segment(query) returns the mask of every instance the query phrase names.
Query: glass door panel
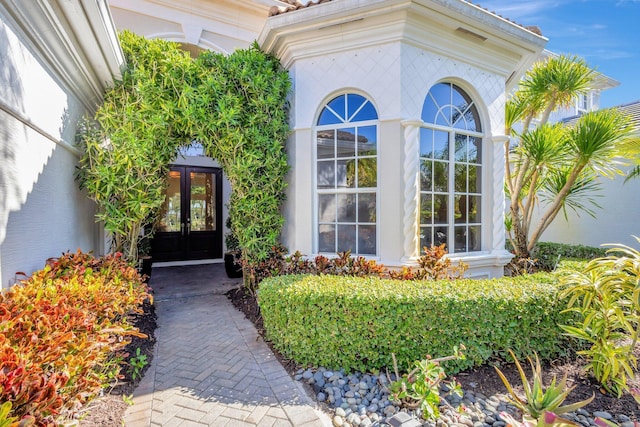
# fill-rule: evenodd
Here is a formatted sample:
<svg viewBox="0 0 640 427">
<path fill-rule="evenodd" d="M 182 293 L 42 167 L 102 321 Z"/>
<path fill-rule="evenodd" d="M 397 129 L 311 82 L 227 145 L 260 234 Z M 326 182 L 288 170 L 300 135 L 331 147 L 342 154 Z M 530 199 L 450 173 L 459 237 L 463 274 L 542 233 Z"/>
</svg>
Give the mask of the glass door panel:
<svg viewBox="0 0 640 427">
<path fill-rule="evenodd" d="M 190 231 L 194 232 L 201 231 L 216 231 L 216 197 L 214 175 L 210 173 L 192 172 L 190 174 Z"/>
<path fill-rule="evenodd" d="M 173 170 L 169 172 L 167 194 L 163 207 L 158 231 L 163 232 L 180 232 L 182 223 L 181 218 L 181 171 Z"/>
</svg>

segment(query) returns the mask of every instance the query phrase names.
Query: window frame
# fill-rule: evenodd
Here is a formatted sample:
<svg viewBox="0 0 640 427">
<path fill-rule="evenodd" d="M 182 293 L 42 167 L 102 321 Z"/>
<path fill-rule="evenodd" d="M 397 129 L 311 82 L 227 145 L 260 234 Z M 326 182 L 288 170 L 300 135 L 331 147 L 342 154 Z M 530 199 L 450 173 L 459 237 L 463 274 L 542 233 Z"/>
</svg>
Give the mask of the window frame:
<svg viewBox="0 0 640 427">
<path fill-rule="evenodd" d="M 330 97 L 323 103 L 316 116 L 315 124 L 312 129 L 313 193 L 313 248 L 315 253 L 335 256 L 338 251 L 320 251 L 320 225 L 336 225 L 334 245 L 335 250 L 339 249 L 337 225 L 356 225 L 356 250 L 351 254 L 369 259 L 379 259 L 380 238 L 380 227 L 379 223 L 380 211 L 379 195 L 380 183 L 380 161 L 379 154 L 380 132 L 380 121 L 377 108 L 369 96 L 352 91 L 338 93 Z M 345 129 L 371 127 L 376 126 L 376 155 L 359 156 L 356 149 L 353 156 L 339 156 L 335 151 L 333 157 L 323 160 L 318 157 L 318 133 L 327 130 L 332 130 L 336 132 Z M 361 158 L 373 158 L 376 162 L 376 187 L 359 187 L 356 174 L 356 186 L 351 188 L 345 187 L 341 188 L 336 185 L 332 188 L 318 188 L 318 162 L 336 162 L 340 160 L 357 160 Z M 321 195 L 358 195 L 361 194 L 373 194 L 375 198 L 375 222 L 359 222 L 357 208 L 355 222 L 339 221 L 337 214 L 338 206 L 336 202 L 336 216 L 334 221 L 327 221 L 321 222 L 319 212 Z M 342 123 L 321 125 L 317 124 L 323 112 L 335 98 L 349 95 L 357 95 L 362 97 L 371 104 L 376 113 L 377 119 L 357 121 L 342 121 Z M 375 226 L 375 254 L 362 254 L 358 252 L 359 225 L 370 226 Z M 366 104 L 364 102 L 357 112 Z"/>
<path fill-rule="evenodd" d="M 433 84 L 423 99 L 425 104 L 434 87 L 441 84 L 449 85 L 452 90 L 456 90 L 468 98 L 477 115 L 476 128 L 480 127 L 481 131 L 464 130 L 454 126 L 445 126 L 431 122 L 427 122 L 423 120 L 424 106 L 422 111 L 419 139 L 419 153 L 418 151 L 420 178 L 418 184 L 419 201 L 418 206 L 418 237 L 420 252 L 422 251 L 422 237 L 423 229 L 429 229 L 432 234 L 431 244 L 436 244 L 435 234 L 437 228 L 447 227 L 446 245 L 450 254 L 477 254 L 483 251 L 483 246 L 486 242 L 486 217 L 486 211 L 487 183 L 485 178 L 487 165 L 486 159 L 487 151 L 484 143 L 486 136 L 477 103 L 463 88 L 453 82 L 443 81 Z M 446 163 L 448 168 L 447 175 L 447 191 L 436 191 L 436 184 L 432 178 L 432 189 L 425 192 L 422 187 L 422 165 L 425 160 L 433 162 L 440 161 L 444 163 L 444 159 L 437 159 L 432 151 L 431 157 L 422 157 L 423 128 L 429 131 L 447 133 L 448 153 Z M 480 212 L 479 222 L 471 222 L 468 217 L 464 223 L 456 223 L 455 210 L 457 195 L 480 197 L 478 208 Z M 481 149 L 476 163 L 456 160 L 455 139 L 456 135 L 480 139 Z M 480 186 L 477 192 L 470 192 L 468 187 L 469 183 L 469 176 L 467 171 L 467 184 L 466 191 L 456 191 L 456 184 L 455 180 L 456 170 L 455 166 L 460 164 L 465 165 L 474 165 L 479 167 Z M 469 250 L 469 238 L 465 243 L 466 251 L 456 251 L 456 227 L 465 226 L 467 230 L 471 227 L 478 227 L 479 247 L 475 250 Z M 439 226 L 436 222 L 435 207 L 435 195 L 447 196 L 447 214 L 446 223 Z M 423 194 L 428 194 L 432 196 L 431 223 L 423 223 L 422 210 Z M 440 105 L 440 111 L 452 104 L 448 103 Z"/>
</svg>

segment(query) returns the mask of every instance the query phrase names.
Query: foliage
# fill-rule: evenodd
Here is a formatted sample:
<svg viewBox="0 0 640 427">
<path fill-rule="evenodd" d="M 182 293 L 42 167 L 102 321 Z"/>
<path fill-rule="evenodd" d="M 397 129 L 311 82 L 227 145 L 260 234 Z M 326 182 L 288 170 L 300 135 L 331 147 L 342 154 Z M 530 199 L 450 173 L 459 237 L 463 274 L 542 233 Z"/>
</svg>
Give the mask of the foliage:
<svg viewBox="0 0 640 427">
<path fill-rule="evenodd" d="M 188 140 L 178 127 L 180 123 L 183 82 L 188 74 L 191 61 L 187 53 L 179 49 L 177 44 L 158 39 L 150 41 L 129 32 L 122 32 L 120 38 L 127 65 L 120 80 L 104 94 L 104 99 L 92 121 L 86 121 L 79 135 L 79 145 L 83 153 L 75 175 L 79 184 L 100 207 L 96 217 L 111 235 L 113 250 L 123 252 L 127 260 L 136 261 L 140 231 L 149 222 L 149 218 L 156 218 L 164 201 L 169 163 L 176 157 L 178 148 Z"/>
<path fill-rule="evenodd" d="M 199 84 L 191 95 L 189 110 L 194 121 L 192 136 L 203 144 L 207 154 L 219 161 L 231 185 L 233 191 L 228 204 L 233 234 L 237 237 L 245 261 L 250 265 L 266 260 L 270 249 L 277 243 L 284 220 L 280 212 L 280 207 L 284 197 L 288 167 L 284 144 L 289 132 L 286 98 L 290 89 L 289 77 L 276 58 L 262 52 L 255 43 L 250 49 L 236 51 L 229 56 L 208 52 L 202 53 L 195 61 L 198 71 Z M 249 286 L 256 282 L 250 274 L 244 274 Z"/>
<path fill-rule="evenodd" d="M 79 251 L 74 253 L 63 254 L 60 258 L 48 260 L 47 265 L 0 296 L 0 360 L 4 361 L 0 374 L 0 400 L 12 403 L 12 415 L 22 418 L 28 415 L 35 418 L 37 425 L 55 425 L 57 416 L 76 410 L 108 385 L 109 378 L 117 377 L 119 367 L 111 355 L 125 346 L 130 335 L 144 336 L 128 323 L 127 315 L 137 311 L 142 302 L 150 297 L 147 288 L 134 268 L 130 267 L 118 253 L 98 259 Z"/>
<path fill-rule="evenodd" d="M 439 407 L 441 403 L 440 390 L 441 384 L 446 377 L 444 369 L 440 366 L 440 362 L 457 359 L 464 359 L 462 352 L 456 347 L 454 350 L 454 355 L 435 359 L 431 359 L 429 356 L 425 359 L 414 362 L 414 369 L 400 377 L 398 370 L 395 355 L 392 354 L 394 365 L 394 369 L 397 380 L 390 383 L 389 389 L 392 400 L 406 406 L 418 406 L 422 411 L 422 418 L 436 420 L 439 416 Z M 449 389 L 449 393 L 455 393 L 462 397 L 462 391 L 460 386 L 454 379 L 448 383 Z M 463 350 L 464 346 L 460 348 Z"/>
<path fill-rule="evenodd" d="M 496 367 L 497 372 L 511 396 L 509 401 L 522 411 L 527 416 L 538 421 L 545 418 L 545 414 L 549 412 L 558 415 L 574 411 L 586 405 L 592 401 L 595 396 L 579 402 L 564 406 L 560 406 L 575 387 L 567 388 L 567 374 L 557 385 L 555 374 L 550 385 L 545 389 L 542 377 L 542 372 L 540 362 L 537 355 L 535 366 L 530 358 L 528 359 L 532 369 L 532 383 L 529 382 L 523 369 L 515 355 L 510 351 L 511 356 L 514 360 L 520 376 L 525 395 L 524 399 L 520 398 L 515 392 L 513 388 L 502 372 Z"/>
<path fill-rule="evenodd" d="M 12 408 L 11 402 L 7 401 L 0 405 L 0 427 L 26 427 L 31 426 L 35 424 L 35 420 L 32 416 L 27 416 L 23 417 L 19 422 L 18 417 L 14 417 L 10 416 Z"/>
<path fill-rule="evenodd" d="M 547 271 L 554 271 L 561 259 L 591 260 L 595 258 L 606 256 L 606 249 L 581 245 L 576 245 L 548 242 L 538 242 L 532 252 L 532 256 L 535 258 L 537 268 Z"/>
<path fill-rule="evenodd" d="M 506 222 L 509 238 L 517 256 L 527 258 L 542 234 L 561 211 L 567 216 L 568 208 L 577 214 L 584 212 L 593 216 L 598 205 L 594 198 L 599 190 L 595 177 L 599 175 L 609 177 L 622 173 L 620 159 L 637 153 L 639 138 L 635 134 L 630 117 L 615 109 L 600 110 L 583 114 L 572 127 L 547 123 L 551 113 L 559 108 L 571 106 L 575 97 L 590 90 L 596 74 L 583 60 L 576 57 L 559 56 L 537 63 L 527 72 L 518 89 L 507 102 L 505 134 L 511 137 L 505 144 L 506 158 L 506 189 L 509 199 L 509 212 Z M 546 203 L 536 225 L 532 226 L 534 212 L 540 200 Z"/>
<path fill-rule="evenodd" d="M 399 271 L 391 270 L 389 272 L 390 277 L 395 279 L 410 280 L 453 280 L 462 278 L 468 266 L 462 262 L 458 263 L 457 265 L 453 265 L 450 259 L 445 257 L 447 253 L 445 247 L 447 245 L 443 244 L 438 246 L 424 247 L 424 254 L 418 258 L 418 268 L 404 267 Z"/>
<path fill-rule="evenodd" d="M 267 337 L 282 354 L 303 365 L 369 371 L 392 365 L 391 354 L 395 352 L 399 362 L 405 365 L 421 358 L 426 354 L 446 354 L 454 345 L 465 343 L 467 360 L 446 361 L 443 365 L 448 372 L 456 372 L 484 362 L 493 357 L 507 355 L 500 349 L 513 348 L 518 357 L 535 348 L 545 359 L 567 351 L 568 342 L 558 326 L 570 320 L 571 313 L 561 313 L 567 303 L 557 297 L 562 286 L 552 274 L 538 273 L 530 276 L 484 280 L 401 281 L 376 277 L 293 275 L 268 278 L 261 283 L 258 297 Z"/>
<path fill-rule="evenodd" d="M 266 259 L 269 249 L 277 242 L 283 221 L 279 206 L 283 200 L 288 168 L 284 144 L 289 131 L 286 104 L 290 83 L 288 75 L 276 58 L 261 52 L 256 44 L 248 49 L 236 51 L 228 56 L 206 51 L 194 60 L 176 44 L 158 39 L 149 40 L 126 31 L 120 34 L 120 40 L 128 63 L 122 77 L 107 93 L 92 122 L 87 122 L 80 135 L 80 145 L 84 153 L 76 175 L 80 185 L 101 208 L 95 219 L 103 222 L 112 236 L 115 250 L 123 251 L 127 259 L 135 261 L 141 227 L 157 222 L 164 201 L 168 166 L 175 158 L 180 147 L 196 141 L 202 144 L 207 154 L 219 162 L 232 188 L 229 204 L 232 232 L 237 238 L 245 259 L 250 265 Z"/>
<path fill-rule="evenodd" d="M 134 381 L 141 376 L 141 372 L 148 363 L 146 354 L 141 354 L 140 348 L 138 347 L 134 356 L 129 358 L 128 363 L 130 367 L 131 376 Z"/>
<path fill-rule="evenodd" d="M 244 266 L 255 279 L 256 286 L 267 277 L 296 274 L 327 274 L 331 275 L 365 277 L 369 276 L 380 277 L 388 277 L 399 280 L 437 280 L 446 279 L 453 280 L 463 278 L 467 265 L 461 262 L 454 265 L 449 258 L 444 257 L 447 253 L 444 244 L 439 246 L 424 247 L 425 254 L 418 258 L 418 267 L 410 267 L 406 266 L 401 269 L 391 269 L 361 256 L 353 257 L 350 251 L 340 252 L 333 259 L 319 254 L 313 259 L 307 259 L 298 251 L 291 255 L 287 256 L 287 249 L 281 245 L 273 246 L 266 260 L 254 264 L 248 264 Z"/>
<path fill-rule="evenodd" d="M 575 324 L 562 327 L 570 336 L 586 341 L 590 347 L 579 352 L 586 356 L 588 361 L 587 368 L 607 391 L 618 396 L 628 390 L 627 377 L 633 377 L 637 364 L 633 351 L 640 332 L 640 251 L 623 245 L 619 245 L 609 250 L 610 256 L 592 260 L 583 271 L 577 271 L 563 279 L 570 285 L 564 292 L 564 296 L 569 297 L 568 310 L 579 315 Z"/>
<path fill-rule="evenodd" d="M 515 419 L 514 416 L 506 412 L 501 412 L 500 417 L 506 422 L 508 426 L 515 427 L 580 427 L 580 425 L 558 416 L 552 412 L 546 412 L 537 420 L 531 420 L 526 418 L 521 422 Z"/>
</svg>

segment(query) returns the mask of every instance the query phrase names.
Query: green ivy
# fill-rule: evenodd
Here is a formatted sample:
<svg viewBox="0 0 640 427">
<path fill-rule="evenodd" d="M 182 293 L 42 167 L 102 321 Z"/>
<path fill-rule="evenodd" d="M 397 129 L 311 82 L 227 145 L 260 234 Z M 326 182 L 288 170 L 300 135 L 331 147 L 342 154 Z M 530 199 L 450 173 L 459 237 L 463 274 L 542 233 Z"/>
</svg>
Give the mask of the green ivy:
<svg viewBox="0 0 640 427">
<path fill-rule="evenodd" d="M 246 261 L 254 263 L 266 258 L 270 248 L 277 243 L 283 222 L 280 208 L 286 187 L 287 159 L 284 146 L 289 130 L 288 124 L 287 97 L 290 87 L 289 77 L 276 58 L 261 51 L 256 44 L 245 50 L 239 50 L 228 56 L 207 52 L 193 59 L 175 43 L 157 39 L 149 40 L 126 31 L 119 35 L 127 65 L 120 80 L 104 94 L 104 100 L 92 120 L 88 120 L 79 135 L 80 146 L 84 153 L 76 175 L 79 184 L 100 207 L 97 218 L 111 235 L 114 250 L 123 252 L 128 259 L 136 261 L 140 229 L 157 221 L 164 199 L 169 165 L 176 157 L 179 149 L 195 140 L 203 144 L 207 154 L 219 162 L 232 187 L 232 193 L 229 204 L 229 216 Z"/>
</svg>

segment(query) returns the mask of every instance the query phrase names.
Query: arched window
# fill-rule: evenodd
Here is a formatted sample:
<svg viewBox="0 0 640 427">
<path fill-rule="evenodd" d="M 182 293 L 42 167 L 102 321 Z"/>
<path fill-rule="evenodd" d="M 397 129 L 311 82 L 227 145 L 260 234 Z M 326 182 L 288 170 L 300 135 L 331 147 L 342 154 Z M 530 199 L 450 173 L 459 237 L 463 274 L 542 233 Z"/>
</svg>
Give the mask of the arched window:
<svg viewBox="0 0 640 427">
<path fill-rule="evenodd" d="M 316 129 L 317 250 L 321 253 L 334 253 L 346 251 L 361 255 L 377 255 L 377 154 L 378 116 L 375 108 L 369 100 L 358 94 L 349 93 L 335 97 L 325 105 L 319 116 Z"/>
<path fill-rule="evenodd" d="M 481 250 L 482 162 L 482 131 L 478 111 L 472 100 L 462 89 L 451 83 L 439 83 L 431 88 L 425 99 L 421 116 L 423 123 L 420 135 L 420 248 L 445 243 L 449 252 L 469 252 Z"/>
</svg>

